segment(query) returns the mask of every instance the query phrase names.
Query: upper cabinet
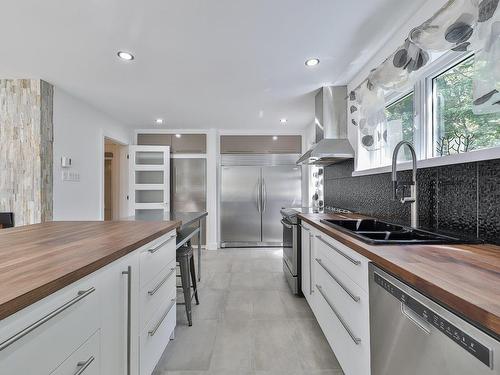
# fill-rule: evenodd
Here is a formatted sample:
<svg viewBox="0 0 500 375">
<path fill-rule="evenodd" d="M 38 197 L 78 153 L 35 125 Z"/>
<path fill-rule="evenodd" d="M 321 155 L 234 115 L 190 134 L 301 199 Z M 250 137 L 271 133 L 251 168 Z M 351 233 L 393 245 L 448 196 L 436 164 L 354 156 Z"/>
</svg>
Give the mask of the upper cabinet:
<svg viewBox="0 0 500 375">
<path fill-rule="evenodd" d="M 302 140 L 300 135 L 284 135 L 280 136 L 264 135 L 225 135 L 220 137 L 220 150 L 221 154 L 299 154 L 303 151 L 301 145 Z"/>
<path fill-rule="evenodd" d="M 137 139 L 137 144 L 142 145 L 169 146 L 172 154 L 206 154 L 206 134 L 160 134 L 138 134 Z"/>
</svg>

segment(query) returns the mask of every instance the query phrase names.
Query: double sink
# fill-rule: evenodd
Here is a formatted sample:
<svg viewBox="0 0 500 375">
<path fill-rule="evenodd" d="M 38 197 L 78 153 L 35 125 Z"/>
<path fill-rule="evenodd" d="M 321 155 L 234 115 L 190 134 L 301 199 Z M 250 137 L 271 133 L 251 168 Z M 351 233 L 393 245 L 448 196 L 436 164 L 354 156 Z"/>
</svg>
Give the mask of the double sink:
<svg viewBox="0 0 500 375">
<path fill-rule="evenodd" d="M 446 244 L 471 243 L 471 241 L 449 236 L 389 223 L 375 219 L 347 219 L 343 220 L 333 219 L 322 219 L 321 222 L 331 227 L 339 230 L 363 241 L 370 244 Z"/>
</svg>

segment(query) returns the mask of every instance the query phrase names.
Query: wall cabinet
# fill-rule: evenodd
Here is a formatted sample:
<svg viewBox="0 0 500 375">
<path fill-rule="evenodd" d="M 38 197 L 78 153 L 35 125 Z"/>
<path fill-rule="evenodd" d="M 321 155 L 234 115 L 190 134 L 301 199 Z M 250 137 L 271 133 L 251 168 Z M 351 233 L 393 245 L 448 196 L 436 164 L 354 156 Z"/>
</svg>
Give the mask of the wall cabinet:
<svg viewBox="0 0 500 375">
<path fill-rule="evenodd" d="M 154 134 L 145 133 L 137 135 L 137 145 L 164 146 L 169 146 L 171 149 L 171 153 L 176 154 L 206 154 L 206 134 L 160 134 L 162 133 Z"/>
<path fill-rule="evenodd" d="M 303 222 L 302 227 L 302 290 L 328 341 L 339 361 L 346 375 L 370 375 L 370 368 L 369 300 L 368 293 L 368 259 L 322 232 Z"/>
<path fill-rule="evenodd" d="M 5 375 L 72 375 L 77 373 L 84 375 L 150 375 L 173 334 L 176 322 L 175 315 L 175 240 L 176 234 L 174 230 L 95 272 L 1 321 L 0 326 L 0 374 Z M 142 297 L 145 292 L 149 298 Z"/>
<path fill-rule="evenodd" d="M 300 154 L 302 150 L 302 139 L 300 135 L 282 135 L 277 137 L 270 135 L 224 135 L 220 137 L 220 153 L 223 154 Z"/>
</svg>

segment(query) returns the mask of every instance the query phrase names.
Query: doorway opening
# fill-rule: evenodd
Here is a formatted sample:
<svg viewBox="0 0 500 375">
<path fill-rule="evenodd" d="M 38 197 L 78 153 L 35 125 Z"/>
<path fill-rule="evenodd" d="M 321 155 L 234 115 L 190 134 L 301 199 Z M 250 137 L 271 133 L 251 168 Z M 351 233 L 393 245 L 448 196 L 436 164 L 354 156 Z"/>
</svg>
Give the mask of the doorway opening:
<svg viewBox="0 0 500 375">
<path fill-rule="evenodd" d="M 104 210 L 103 217 L 105 221 L 112 220 L 118 220 L 126 216 L 127 210 L 126 191 L 127 187 L 127 165 L 126 160 L 127 146 L 121 144 L 109 138 L 104 138 L 104 145 L 104 204 L 103 206 Z"/>
</svg>

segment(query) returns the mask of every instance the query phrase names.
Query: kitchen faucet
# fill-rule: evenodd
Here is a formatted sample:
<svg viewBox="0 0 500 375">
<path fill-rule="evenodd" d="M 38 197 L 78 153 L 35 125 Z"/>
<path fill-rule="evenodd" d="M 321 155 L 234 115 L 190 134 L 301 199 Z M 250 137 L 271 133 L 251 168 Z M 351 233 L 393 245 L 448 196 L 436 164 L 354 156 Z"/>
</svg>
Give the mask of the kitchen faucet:
<svg viewBox="0 0 500 375">
<path fill-rule="evenodd" d="M 417 191 L 417 159 L 415 150 L 413 146 L 410 142 L 406 141 L 400 141 L 396 146 L 393 152 L 392 159 L 392 173 L 393 195 L 393 200 L 397 199 L 398 186 L 397 177 L 397 159 L 400 148 L 405 145 L 409 148 L 412 158 L 412 171 L 413 169 L 412 177 L 412 181 L 410 187 L 410 196 L 405 198 L 403 188 L 403 196 L 400 201 L 403 204 L 410 203 L 411 207 L 411 225 L 414 229 L 418 227 L 418 214 Z"/>
</svg>

